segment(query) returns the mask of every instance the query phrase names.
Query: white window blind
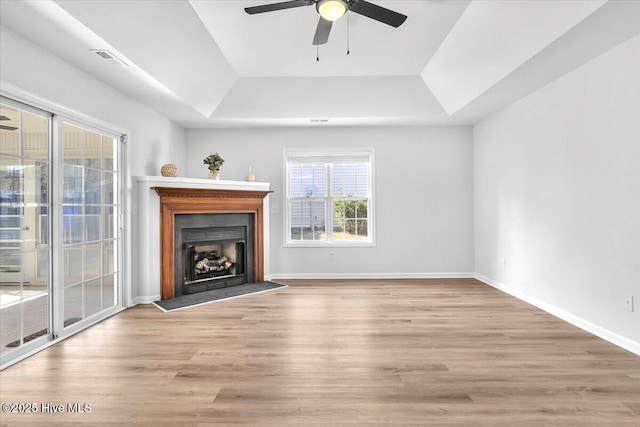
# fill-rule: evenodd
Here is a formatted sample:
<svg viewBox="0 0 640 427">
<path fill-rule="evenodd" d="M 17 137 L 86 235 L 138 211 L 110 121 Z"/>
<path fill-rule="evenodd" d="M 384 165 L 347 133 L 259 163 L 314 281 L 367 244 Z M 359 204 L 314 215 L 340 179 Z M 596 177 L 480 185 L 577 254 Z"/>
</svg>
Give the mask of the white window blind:
<svg viewBox="0 0 640 427">
<path fill-rule="evenodd" d="M 341 149 L 330 151 L 297 152 L 292 150 L 286 151 L 286 180 L 287 188 L 286 243 L 292 245 L 369 245 L 373 244 L 373 214 L 372 183 L 373 149 L 348 151 Z"/>
</svg>

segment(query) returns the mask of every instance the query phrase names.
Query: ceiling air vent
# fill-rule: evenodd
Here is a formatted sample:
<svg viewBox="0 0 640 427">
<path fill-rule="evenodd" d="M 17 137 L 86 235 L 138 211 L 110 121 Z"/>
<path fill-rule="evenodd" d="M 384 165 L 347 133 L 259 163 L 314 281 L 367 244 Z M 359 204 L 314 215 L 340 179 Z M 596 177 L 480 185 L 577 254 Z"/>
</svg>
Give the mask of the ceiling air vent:
<svg viewBox="0 0 640 427">
<path fill-rule="evenodd" d="M 310 122 L 313 123 L 326 123 L 330 120 L 328 119 L 310 119 Z"/>
<path fill-rule="evenodd" d="M 129 66 L 125 62 L 116 56 L 111 52 L 107 50 L 103 50 L 93 49 L 90 51 L 94 52 L 100 57 L 109 63 L 109 64 L 119 66 Z"/>
</svg>

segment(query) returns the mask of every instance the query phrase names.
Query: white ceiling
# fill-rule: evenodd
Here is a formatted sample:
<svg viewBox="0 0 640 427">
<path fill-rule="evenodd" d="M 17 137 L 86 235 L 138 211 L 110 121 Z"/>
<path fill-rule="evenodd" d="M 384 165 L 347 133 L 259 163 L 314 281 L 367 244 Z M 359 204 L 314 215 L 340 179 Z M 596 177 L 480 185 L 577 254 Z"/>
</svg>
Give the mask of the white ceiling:
<svg viewBox="0 0 640 427">
<path fill-rule="evenodd" d="M 469 124 L 517 100 L 640 32 L 640 1 L 609 0 L 473 0 L 375 0 L 371 2 L 407 15 L 407 21 L 397 29 L 353 13 L 348 15 L 350 55 L 347 55 L 347 19 L 335 22 L 328 43 L 319 47 L 320 61 L 316 61 L 316 48 L 311 44 L 318 19 L 314 5 L 254 15 L 245 14 L 244 7 L 275 2 L 267 0 L 128 0 L 26 0 L 22 1 L 0 1 L 0 21 L 3 26 L 27 38 L 102 81 L 186 127 L 249 126 L 307 126 L 405 124 Z M 114 67 L 99 59 L 90 49 L 108 49 L 126 62 L 129 67 Z"/>
<path fill-rule="evenodd" d="M 430 89 L 450 114 L 454 113 L 480 95 L 488 88 L 494 85 L 603 5 L 607 0 L 591 0 L 582 2 L 578 1 L 527 2 L 523 1 L 499 2 L 474 2 L 469 5 L 438 51 L 421 74 Z M 505 19 L 505 17 L 516 17 L 519 19 Z"/>
<path fill-rule="evenodd" d="M 314 6 L 301 7 L 249 16 L 244 11 L 245 7 L 268 3 L 260 0 L 240 1 L 236 0 L 226 1 L 191 0 L 192 5 L 238 75 L 243 77 L 360 76 L 419 75 L 465 9 L 469 1 L 375 1 L 376 4 L 409 16 L 406 22 L 397 29 L 366 17 L 354 13 L 334 23 L 328 43 L 319 47 L 320 61 L 316 61 L 316 48 L 312 43 L 318 20 L 318 15 Z M 349 27 L 350 53 L 347 57 L 347 23 Z"/>
</svg>

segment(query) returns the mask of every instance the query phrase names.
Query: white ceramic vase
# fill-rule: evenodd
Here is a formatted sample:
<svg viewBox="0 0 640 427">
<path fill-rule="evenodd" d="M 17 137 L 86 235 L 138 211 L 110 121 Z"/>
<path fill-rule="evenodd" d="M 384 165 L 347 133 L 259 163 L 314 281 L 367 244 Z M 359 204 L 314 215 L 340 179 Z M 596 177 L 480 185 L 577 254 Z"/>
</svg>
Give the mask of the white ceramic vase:
<svg viewBox="0 0 640 427">
<path fill-rule="evenodd" d="M 248 173 L 245 177 L 245 181 L 250 182 L 254 182 L 255 180 L 255 176 L 252 172 L 252 169 L 250 165 L 248 168 Z"/>
</svg>

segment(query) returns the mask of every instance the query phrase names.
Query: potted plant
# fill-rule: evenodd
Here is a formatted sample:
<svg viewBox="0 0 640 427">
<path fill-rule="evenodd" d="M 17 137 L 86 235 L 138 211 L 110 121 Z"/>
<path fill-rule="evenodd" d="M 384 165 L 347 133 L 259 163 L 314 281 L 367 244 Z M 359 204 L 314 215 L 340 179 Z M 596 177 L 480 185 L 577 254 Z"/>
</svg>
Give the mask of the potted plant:
<svg viewBox="0 0 640 427">
<path fill-rule="evenodd" d="M 217 152 L 213 154 L 211 154 L 204 159 L 203 163 L 208 165 L 209 173 L 209 179 L 219 179 L 219 168 L 223 165 L 224 161 Z"/>
</svg>

